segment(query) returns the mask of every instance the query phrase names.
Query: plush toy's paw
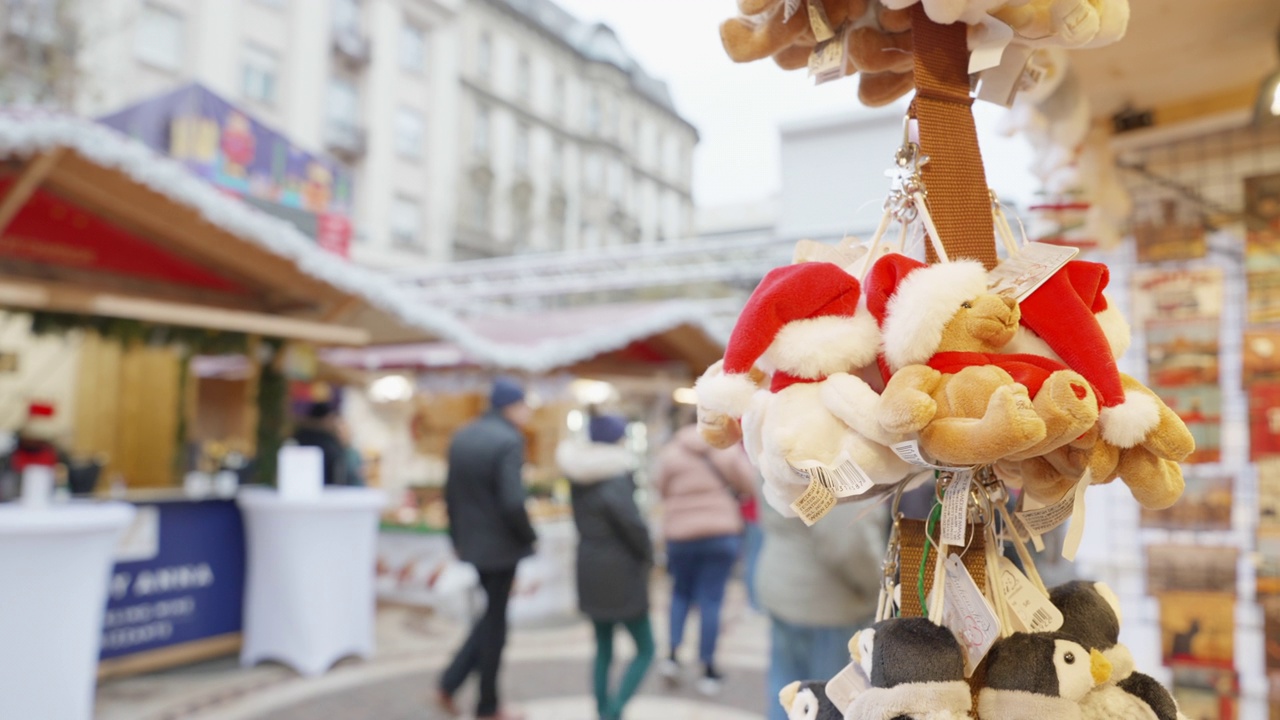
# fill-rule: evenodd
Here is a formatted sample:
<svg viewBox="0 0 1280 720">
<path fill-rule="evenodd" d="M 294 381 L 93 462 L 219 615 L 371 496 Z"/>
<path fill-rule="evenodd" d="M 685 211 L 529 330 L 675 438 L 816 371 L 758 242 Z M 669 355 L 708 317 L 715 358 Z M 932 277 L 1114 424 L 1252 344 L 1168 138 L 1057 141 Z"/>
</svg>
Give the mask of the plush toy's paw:
<svg viewBox="0 0 1280 720">
<path fill-rule="evenodd" d="M 886 432 L 878 420 L 881 397 L 861 378 L 845 373 L 835 373 L 820 383 L 820 396 L 823 406 L 834 416 L 859 435 L 881 445 L 888 445 L 901 440 L 901 436 Z"/>
<path fill-rule="evenodd" d="M 1044 440 L 1046 431 L 1045 423 L 1039 417 L 1024 386 L 1015 384 L 1000 387 L 991 395 L 984 416 L 978 419 L 963 417 L 945 417 L 936 419 L 923 429 L 920 435 L 922 449 L 940 462 L 951 465 L 973 465 L 988 464 L 1022 451 Z"/>
<path fill-rule="evenodd" d="M 1023 491 L 1027 497 L 1044 505 L 1055 503 L 1072 490 L 1079 476 L 1064 474 L 1046 457 L 1035 457 L 1018 463 Z"/>
<path fill-rule="evenodd" d="M 1080 375 L 1074 371 L 1065 370 L 1052 373 L 1042 386 L 1033 401 L 1037 412 L 1046 425 L 1046 439 L 1021 454 L 1016 455 L 1011 459 L 1024 459 L 1044 454 L 1076 440 L 1096 424 L 1099 414 L 1096 396 L 1090 384 Z"/>
<path fill-rule="evenodd" d="M 846 35 L 847 64 L 845 74 L 857 72 L 872 73 L 907 73 L 912 71 L 914 66 L 912 34 L 908 33 L 885 33 L 873 27 L 858 27 Z"/>
<path fill-rule="evenodd" d="M 727 414 L 697 407 L 697 425 L 699 433 L 706 442 L 714 448 L 721 449 L 727 448 L 737 444 L 742 438 L 742 428 L 739 420 Z"/>
<path fill-rule="evenodd" d="M 910 72 L 899 73 L 888 72 L 884 73 L 860 73 L 859 78 L 858 97 L 863 104 L 869 107 L 881 107 L 892 103 L 914 89 L 914 74 Z"/>
<path fill-rule="evenodd" d="M 726 52 L 734 62 L 749 62 L 769 57 L 793 44 L 810 26 L 807 13 L 797 12 L 787 21 L 783 21 L 783 4 L 779 3 L 758 14 L 727 19 L 720 27 L 721 39 Z"/>
<path fill-rule="evenodd" d="M 775 53 L 772 57 L 776 64 L 785 71 L 792 71 L 807 68 L 812 52 L 812 47 L 801 44 L 794 44 Z"/>
<path fill-rule="evenodd" d="M 1009 449 L 999 453 L 993 460 L 1005 457 L 1016 451 L 1013 447 L 1037 443 L 1044 439 L 1047 431 L 1046 425 L 1036 410 L 1025 386 L 1014 384 L 998 388 L 992 395 L 982 422 L 991 430 L 1003 437 L 1003 442 Z"/>
<path fill-rule="evenodd" d="M 933 419 L 937 411 L 937 404 L 931 395 L 941 380 L 941 373 L 922 365 L 911 365 L 901 369 L 890 378 L 880 398 L 878 418 L 882 428 L 889 433 L 903 435 L 920 431 Z"/>
<path fill-rule="evenodd" d="M 1161 403 L 1160 423 L 1148 435 L 1141 446 L 1162 459 L 1177 462 L 1185 460 L 1195 450 L 1195 440 L 1183 420 L 1171 409 Z"/>
<path fill-rule="evenodd" d="M 1142 447 L 1125 449 L 1121 452 L 1115 473 L 1128 487 L 1136 501 L 1145 508 L 1152 510 L 1161 510 L 1171 506 L 1181 497 L 1185 484 L 1180 465 L 1175 462 L 1160 458 Z"/>
</svg>

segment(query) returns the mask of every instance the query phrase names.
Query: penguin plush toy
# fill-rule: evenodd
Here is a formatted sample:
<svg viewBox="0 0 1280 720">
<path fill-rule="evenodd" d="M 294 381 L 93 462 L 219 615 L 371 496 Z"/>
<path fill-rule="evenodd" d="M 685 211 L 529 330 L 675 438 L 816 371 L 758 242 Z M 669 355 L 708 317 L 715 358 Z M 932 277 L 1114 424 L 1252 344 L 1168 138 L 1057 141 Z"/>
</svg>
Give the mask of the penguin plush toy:
<svg viewBox="0 0 1280 720">
<path fill-rule="evenodd" d="M 1111 670 L 1110 664 L 1100 652 L 1087 650 L 1079 643 L 1055 633 L 1015 633 L 996 642 L 988 653 L 985 684 L 978 697 L 978 717 L 982 720 L 1082 720 L 1080 702 L 1093 688 L 1109 679 Z"/>
<path fill-rule="evenodd" d="M 870 680 L 870 687 L 858 695 L 846 711 L 845 720 L 960 720 L 968 718 L 972 705 L 970 688 L 964 677 L 965 660 L 960 645 L 951 631 L 923 617 L 888 619 L 858 633 L 850 643 L 851 652 Z"/>
<path fill-rule="evenodd" d="M 1081 700 L 1081 713 L 1086 720 L 1176 720 L 1180 717 L 1176 703 L 1169 691 L 1149 676 L 1135 671 L 1134 659 L 1128 648 L 1118 641 L 1122 616 L 1118 599 L 1108 586 L 1100 582 L 1074 581 L 1052 588 L 1049 599 L 1063 614 L 1064 622 L 1058 633 L 1070 637 L 1089 649 L 1101 652 L 1110 662 L 1113 669 L 1110 681 L 1098 686 Z"/>
<path fill-rule="evenodd" d="M 828 698 L 825 691 L 826 681 L 796 681 L 783 688 L 779 695 L 779 700 L 787 714 L 788 720 L 842 720 L 843 715 Z"/>
</svg>

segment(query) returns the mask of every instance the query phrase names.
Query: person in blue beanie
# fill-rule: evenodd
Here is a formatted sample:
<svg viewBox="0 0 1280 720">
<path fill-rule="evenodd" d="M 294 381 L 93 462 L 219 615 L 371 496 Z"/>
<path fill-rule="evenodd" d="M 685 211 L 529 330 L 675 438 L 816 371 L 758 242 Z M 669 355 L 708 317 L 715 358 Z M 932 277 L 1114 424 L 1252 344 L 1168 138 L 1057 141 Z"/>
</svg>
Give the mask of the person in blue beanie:
<svg viewBox="0 0 1280 720">
<path fill-rule="evenodd" d="M 655 647 L 649 616 L 649 578 L 654 558 L 648 527 L 634 500 L 636 457 L 622 445 L 628 423 L 622 416 L 602 414 L 591 417 L 588 428 L 590 441 L 572 440 L 561 443 L 556 452 L 557 463 L 571 482 L 573 514 L 579 535 L 576 570 L 579 610 L 594 622 L 597 650 L 593 671 L 593 687 L 600 720 L 620 720 L 625 706 L 641 684 L 653 660 Z M 615 694 L 610 692 L 610 671 L 613 659 L 613 640 L 619 625 L 627 631 L 635 642 L 636 654 L 624 672 Z"/>
<path fill-rule="evenodd" d="M 493 384 L 488 413 L 455 433 L 449 448 L 445 498 L 451 538 L 459 559 L 475 566 L 488 602 L 485 610 L 439 681 L 437 703 L 449 714 L 459 714 L 453 697 L 473 671 L 479 674 L 479 697 L 476 720 L 520 720 L 523 716 L 498 704 L 498 676 L 507 633 L 506 609 L 519 561 L 532 554 L 536 536 L 525 506 L 526 492 L 521 478 L 525 457 L 525 441 L 521 431 L 533 417 L 522 386 L 514 380 L 499 377 Z"/>
</svg>

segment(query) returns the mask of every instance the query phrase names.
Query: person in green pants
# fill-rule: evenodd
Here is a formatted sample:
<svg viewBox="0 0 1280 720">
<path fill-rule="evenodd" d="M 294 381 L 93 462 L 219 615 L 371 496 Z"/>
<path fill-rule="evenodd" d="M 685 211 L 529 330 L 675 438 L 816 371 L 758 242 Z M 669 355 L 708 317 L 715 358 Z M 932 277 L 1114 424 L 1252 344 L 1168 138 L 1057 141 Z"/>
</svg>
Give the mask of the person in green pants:
<svg viewBox="0 0 1280 720">
<path fill-rule="evenodd" d="M 573 513 L 579 535 L 576 576 L 580 610 L 593 621 L 598 645 L 593 675 L 593 685 L 600 720 L 621 720 L 625 706 L 641 684 L 653 660 L 655 648 L 649 616 L 648 582 L 652 563 L 652 547 L 647 525 L 634 500 L 636 457 L 620 444 L 628 425 L 623 417 L 611 415 L 593 415 L 588 426 L 589 441 L 569 440 L 557 447 L 557 462 L 571 482 Z M 625 670 L 616 692 L 609 692 L 615 633 L 619 625 L 626 629 L 634 641 L 637 653 Z"/>
</svg>

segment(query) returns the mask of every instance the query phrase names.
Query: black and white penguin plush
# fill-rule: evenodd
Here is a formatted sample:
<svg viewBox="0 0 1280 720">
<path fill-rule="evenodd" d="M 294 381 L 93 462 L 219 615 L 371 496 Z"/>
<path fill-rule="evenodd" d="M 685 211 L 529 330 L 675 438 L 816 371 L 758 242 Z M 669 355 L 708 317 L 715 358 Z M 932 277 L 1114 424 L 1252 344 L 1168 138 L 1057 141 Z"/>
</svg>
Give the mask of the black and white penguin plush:
<svg viewBox="0 0 1280 720">
<path fill-rule="evenodd" d="M 779 700 L 787 714 L 788 720 L 842 720 L 843 714 L 828 698 L 825 691 L 826 681 L 811 681 L 795 681 L 783 688 L 779 695 Z"/>
<path fill-rule="evenodd" d="M 871 628 L 860 632 L 850 643 L 851 652 L 870 680 L 870 687 L 856 697 L 845 713 L 845 720 L 962 720 L 968 718 L 972 705 L 970 688 L 964 677 L 964 657 L 960 645 L 951 631 L 924 618 L 895 618 L 880 622 Z"/>
<path fill-rule="evenodd" d="M 1118 598 L 1104 582 L 1073 581 L 1053 588 L 1050 592 L 1050 600 L 1063 614 L 1064 622 L 1058 633 L 1075 640 L 1089 649 L 1099 651 L 1111 662 L 1113 670 L 1110 682 L 1101 684 L 1081 700 L 1081 713 L 1086 720 L 1176 720 L 1180 717 L 1176 703 L 1169 691 L 1149 676 L 1135 671 L 1135 660 L 1128 648 L 1118 641 L 1122 616 Z"/>
<path fill-rule="evenodd" d="M 988 653 L 985 684 L 978 697 L 978 717 L 982 720 L 1082 720 L 1080 702 L 1093 688 L 1109 679 L 1111 670 L 1110 664 L 1100 652 L 1087 650 L 1080 643 L 1054 633 L 1017 633 L 996 642 Z"/>
</svg>

